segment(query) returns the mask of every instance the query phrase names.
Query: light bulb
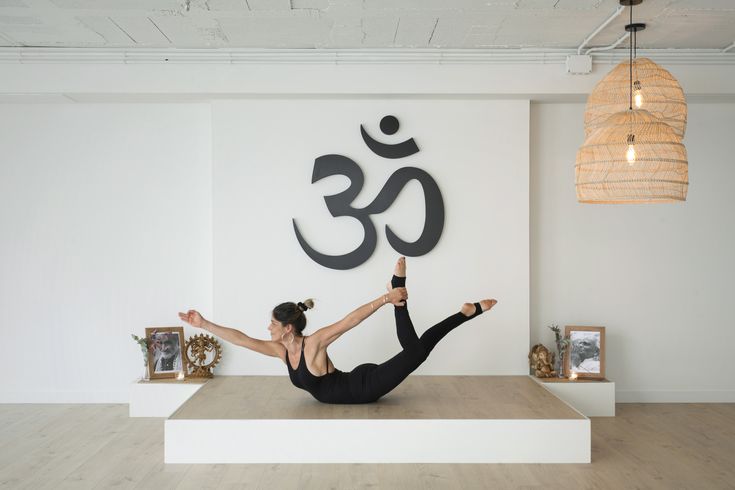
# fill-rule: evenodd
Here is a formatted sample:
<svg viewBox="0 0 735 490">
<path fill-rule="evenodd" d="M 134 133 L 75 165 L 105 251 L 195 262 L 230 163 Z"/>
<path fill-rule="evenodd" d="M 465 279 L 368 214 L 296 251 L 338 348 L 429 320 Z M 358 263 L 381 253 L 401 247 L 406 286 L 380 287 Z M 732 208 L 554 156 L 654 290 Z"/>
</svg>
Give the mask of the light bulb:
<svg viewBox="0 0 735 490">
<path fill-rule="evenodd" d="M 637 91 L 634 95 L 634 101 L 636 108 L 641 108 L 641 107 L 643 103 L 643 97 L 640 91 Z"/>
<path fill-rule="evenodd" d="M 633 96 L 636 107 L 640 109 L 643 103 L 643 97 L 641 88 L 641 84 L 639 80 L 636 80 L 633 84 Z"/>
<path fill-rule="evenodd" d="M 635 144 L 635 135 L 631 133 L 627 137 L 627 141 L 628 147 L 626 153 L 626 159 L 628 163 L 632 166 L 635 162 L 636 158 L 636 154 L 634 146 Z"/>
<path fill-rule="evenodd" d="M 626 153 L 626 158 L 628 162 L 631 167 L 635 162 L 636 158 L 636 154 L 635 149 L 633 144 L 629 144 Z"/>
</svg>

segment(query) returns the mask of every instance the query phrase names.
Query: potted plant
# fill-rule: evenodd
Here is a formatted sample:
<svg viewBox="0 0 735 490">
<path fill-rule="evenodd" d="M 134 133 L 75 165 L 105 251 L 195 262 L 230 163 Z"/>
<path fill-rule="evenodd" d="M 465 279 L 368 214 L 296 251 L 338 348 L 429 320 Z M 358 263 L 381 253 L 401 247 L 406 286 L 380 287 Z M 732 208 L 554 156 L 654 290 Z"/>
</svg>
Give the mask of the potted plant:
<svg viewBox="0 0 735 490">
<path fill-rule="evenodd" d="M 134 334 L 130 334 L 133 339 L 139 346 L 143 355 L 144 365 L 145 370 L 142 379 L 145 380 L 149 380 L 150 376 L 148 358 L 149 347 L 148 338 L 141 338 Z"/>
<path fill-rule="evenodd" d="M 570 343 L 569 337 L 563 336 L 558 325 L 554 324 L 547 327 L 554 332 L 557 351 L 557 354 L 555 362 L 555 371 L 557 372 L 557 376 L 561 378 L 565 377 L 564 374 L 564 355 Z"/>
</svg>

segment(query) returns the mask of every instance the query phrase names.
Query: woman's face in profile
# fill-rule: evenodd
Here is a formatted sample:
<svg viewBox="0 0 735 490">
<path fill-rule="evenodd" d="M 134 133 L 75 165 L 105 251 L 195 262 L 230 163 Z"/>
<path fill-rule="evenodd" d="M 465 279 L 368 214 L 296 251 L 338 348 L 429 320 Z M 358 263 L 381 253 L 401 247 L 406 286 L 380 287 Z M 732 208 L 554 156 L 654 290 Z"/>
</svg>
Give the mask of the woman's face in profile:
<svg viewBox="0 0 735 490">
<path fill-rule="evenodd" d="M 281 322 L 277 321 L 274 317 L 271 317 L 271 321 L 268 327 L 272 340 L 280 340 L 283 333 L 284 328 Z"/>
</svg>

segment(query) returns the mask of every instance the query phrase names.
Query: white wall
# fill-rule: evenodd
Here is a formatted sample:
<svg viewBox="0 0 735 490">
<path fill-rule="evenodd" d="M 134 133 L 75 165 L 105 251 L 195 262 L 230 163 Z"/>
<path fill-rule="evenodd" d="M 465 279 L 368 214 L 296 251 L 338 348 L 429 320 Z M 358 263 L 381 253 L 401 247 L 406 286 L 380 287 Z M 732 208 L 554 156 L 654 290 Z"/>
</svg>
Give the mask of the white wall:
<svg viewBox="0 0 735 490">
<path fill-rule="evenodd" d="M 6 105 L 0 106 L 0 234 L 0 323 L 4 344 L 0 402 L 127 402 L 130 381 L 143 372 L 142 356 L 129 334 L 143 335 L 145 327 L 180 324 L 175 312 L 189 304 L 211 305 L 211 149 L 210 108 L 206 105 Z"/>
<path fill-rule="evenodd" d="M 189 104 L 18 104 L 1 106 L 0 130 L 3 152 L 2 175 L 0 308 L 5 339 L 21 348 L 8 350 L 11 375 L 3 379 L 1 402 L 126 402 L 128 385 L 142 370 L 140 353 L 129 336 L 151 326 L 181 324 L 175 312 L 192 306 L 220 321 L 264 339 L 271 306 L 280 301 L 314 295 L 320 300 L 311 325 L 333 322 L 354 307 L 381 294 L 397 255 L 382 238 L 373 259 L 351 275 L 317 267 L 296 245 L 288 218 L 283 224 L 286 237 L 267 237 L 291 245 L 286 257 L 262 240 L 264 230 L 255 228 L 257 244 L 266 244 L 267 257 L 253 256 L 253 244 L 227 241 L 229 229 L 219 227 L 219 248 L 235 247 L 234 255 L 216 256 L 256 260 L 258 271 L 235 269 L 227 276 L 227 263 L 220 263 L 220 283 L 213 285 L 212 133 L 210 105 Z M 502 299 L 496 314 L 484 316 L 448 338 L 434 353 L 429 373 L 523 373 L 528 339 L 528 101 L 448 101 L 443 104 L 412 101 L 414 124 L 428 132 L 416 135 L 424 151 L 410 162 L 434 174 L 444 194 L 447 215 L 444 236 L 433 253 L 411 261 L 412 313 L 419 332 L 457 310 L 462 302 L 495 295 Z M 219 107 L 242 114 L 243 127 L 227 126 L 231 119 L 219 119 L 220 150 L 223 138 L 246 143 L 271 135 L 259 151 L 278 149 L 279 138 L 296 138 L 309 150 L 300 168 L 278 167 L 286 171 L 285 186 L 309 191 L 313 207 L 323 209 L 321 198 L 342 183 L 309 184 L 313 158 L 334 149 L 344 135 L 318 140 L 298 134 L 307 121 L 295 121 L 287 129 L 279 118 L 263 119 L 272 107 L 288 108 L 294 100 L 260 102 L 258 115 L 252 112 L 254 103 L 221 103 Z M 343 368 L 387 358 L 398 350 L 391 312 L 387 309 L 332 351 L 334 361 Z M 374 220 L 379 231 L 389 221 L 405 238 L 419 232 L 423 216 L 421 189 L 411 183 L 389 211 Z M 283 365 L 228 345 L 220 372 L 285 374 Z M 242 189 L 269 223 L 271 216 L 303 211 L 298 201 L 290 201 L 269 186 Z M 366 204 L 385 181 L 396 162 L 372 162 L 382 168 L 377 174 L 366 166 L 367 186 L 357 205 Z M 333 112 L 319 114 L 317 101 L 302 101 L 319 122 L 332 119 L 332 130 L 343 125 Z M 252 162 L 253 150 L 246 144 L 242 153 L 250 178 L 263 173 L 254 163 L 275 164 L 279 161 Z M 221 210 L 214 220 L 236 222 L 238 210 L 227 210 L 228 193 L 221 193 Z M 284 283 L 270 271 L 282 271 L 284 261 L 303 273 Z M 396 101 L 385 102 L 378 112 L 374 101 L 354 101 L 371 115 L 396 106 Z M 308 231 L 334 233 L 332 217 L 323 218 Z M 440 145 L 429 137 L 443 130 L 452 143 Z M 501 347 L 492 357 L 478 338 Z M 212 296 L 222 298 L 221 315 L 213 308 Z M 351 147 L 363 146 L 355 125 Z M 474 124 L 463 129 L 459 121 L 470 114 Z M 341 117 L 353 116 L 354 105 L 342 108 Z M 219 186 L 228 182 L 228 175 L 220 175 Z M 303 156 L 297 145 L 292 155 Z M 260 126 L 266 133 L 251 132 Z M 478 142 L 470 146 L 463 138 Z"/>
<path fill-rule="evenodd" d="M 25 48 L 0 48 L 0 94 L 12 100 L 15 95 L 29 94 L 50 96 L 61 94 L 76 101 L 109 101 L 111 96 L 123 99 L 164 100 L 185 97 L 195 97 L 201 100 L 265 94 L 295 95 L 372 94 L 424 95 L 433 96 L 439 94 L 523 98 L 583 98 L 607 72 L 620 61 L 621 54 L 597 53 L 591 75 L 569 75 L 565 68 L 565 54 L 546 51 L 542 53 L 519 50 L 499 50 L 493 54 L 478 50 L 409 50 L 391 49 L 376 53 L 362 50 L 347 56 L 339 51 L 333 56 L 317 50 L 296 50 L 282 54 L 257 51 L 250 57 L 232 59 L 220 50 L 202 50 L 190 57 L 191 50 L 166 50 L 150 53 L 149 58 L 136 61 L 134 53 L 109 52 L 98 50 L 45 50 L 37 59 Z M 679 81 L 688 96 L 735 96 L 735 65 L 732 61 L 732 53 L 685 54 L 655 52 L 652 59 L 662 63 Z M 645 51 L 639 51 L 639 56 L 646 56 Z"/>
<path fill-rule="evenodd" d="M 444 231 L 436 247 L 425 256 L 408 258 L 410 309 L 417 334 L 459 310 L 462 303 L 495 296 L 500 302 L 493 311 L 452 332 L 433 352 L 418 374 L 525 374 L 528 334 L 528 101 L 457 100 L 347 99 L 324 98 L 316 100 L 278 99 L 216 102 L 213 107 L 214 171 L 215 322 L 237 327 L 256 338 L 269 338 L 267 328 L 272 307 L 281 302 L 317 298 L 317 308 L 309 312 L 310 333 L 321 326 L 334 323 L 359 306 L 383 294 L 398 255 L 386 241 L 384 229 L 386 224 L 408 242 L 420 236 L 424 221 L 424 199 L 420 184 L 411 181 L 387 212 L 372 216 L 378 235 L 377 249 L 368 261 L 352 270 L 330 270 L 312 261 L 299 246 L 290 221 L 295 218 L 310 245 L 326 254 L 344 254 L 354 249 L 364 240 L 362 226 L 351 217 L 332 218 L 322 197 L 339 193 L 348 186 L 346 177 L 335 176 L 310 184 L 315 157 L 336 152 L 355 160 L 365 175 L 365 183 L 353 206 L 368 206 L 394 171 L 410 165 L 425 170 L 435 179 L 442 193 L 446 212 Z M 392 307 L 384 308 L 331 346 L 330 355 L 338 369 L 350 370 L 360 363 L 385 361 L 399 351 Z M 227 374 L 286 374 L 283 362 L 236 348 L 228 348 L 221 372 Z M 414 137 L 421 152 L 403 159 L 384 159 L 372 153 L 361 140 L 360 123 L 376 140 L 394 144 Z M 397 115 L 401 127 L 395 135 L 386 136 L 379 131 L 379 119 L 388 114 Z"/>
<path fill-rule="evenodd" d="M 5 364 L 11 369 L 1 380 L 0 401 L 126 401 L 128 382 L 141 371 L 139 353 L 128 335 L 153 324 L 179 324 L 174 312 L 191 305 L 212 312 L 213 282 L 211 129 L 209 104 L 2 104 L 0 110 L 0 329 L 7 344 Z M 733 205 L 728 195 L 733 179 L 735 112 L 733 105 L 691 104 L 686 144 L 689 152 L 691 186 L 687 203 L 656 206 L 582 206 L 574 198 L 573 158 L 582 138 L 582 104 L 531 105 L 530 340 L 552 344 L 546 324 L 595 324 L 607 326 L 607 369 L 623 400 L 735 400 L 728 354 L 735 326 L 727 307 L 733 292 Z M 362 65 L 354 69 L 310 66 L 306 81 L 294 67 L 162 65 L 60 65 L 3 65 L 0 93 L 78 93 L 80 99 L 109 100 L 107 93 L 143 94 L 150 101 L 174 88 L 177 94 L 231 92 L 243 85 L 248 93 L 273 92 L 299 94 L 305 82 L 311 92 L 369 93 L 484 94 L 503 97 L 519 93 L 586 94 L 595 80 L 564 76 L 562 66 L 396 66 Z M 705 96 L 733 92 L 733 66 L 678 66 L 671 68 L 687 90 Z M 266 302 L 256 329 L 264 328 L 268 306 L 282 299 L 280 295 Z M 414 274 L 428 273 L 429 255 L 412 268 Z M 283 290 L 283 297 L 314 293 L 309 290 Z M 320 303 L 319 314 L 339 311 Z M 382 282 L 382 267 L 368 268 Z M 232 316 L 237 326 L 252 327 Z M 596 64 L 598 78 L 605 67 Z"/>
<path fill-rule="evenodd" d="M 531 116 L 531 343 L 542 342 L 553 348 L 553 335 L 545 325 L 605 325 L 607 376 L 616 382 L 618 401 L 735 401 L 735 380 L 731 372 L 731 350 L 735 342 L 735 321 L 729 306 L 735 292 L 732 281 L 735 276 L 735 205 L 732 199 L 732 184 L 735 180 L 734 154 L 735 104 L 690 104 L 688 127 L 684 142 L 688 150 L 690 187 L 686 203 L 641 205 L 585 205 L 577 203 L 574 188 L 574 157 L 582 141 L 584 104 L 533 104 Z"/>
</svg>

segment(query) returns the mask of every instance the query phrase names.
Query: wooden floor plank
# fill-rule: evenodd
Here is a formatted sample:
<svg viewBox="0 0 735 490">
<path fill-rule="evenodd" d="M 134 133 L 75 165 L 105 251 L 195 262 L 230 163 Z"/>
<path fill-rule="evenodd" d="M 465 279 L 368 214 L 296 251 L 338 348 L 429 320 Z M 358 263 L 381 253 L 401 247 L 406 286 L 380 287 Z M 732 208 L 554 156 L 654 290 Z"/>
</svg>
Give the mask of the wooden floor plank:
<svg viewBox="0 0 735 490">
<path fill-rule="evenodd" d="M 149 472 L 145 473 L 142 479 L 134 487 L 135 489 L 146 490 L 152 489 L 171 490 L 176 488 L 183 479 L 186 473 L 191 465 L 175 465 L 163 463 L 163 428 L 161 432 L 160 440 L 156 442 L 156 446 L 160 448 L 160 458 L 155 461 L 155 464 Z"/>
<path fill-rule="evenodd" d="M 617 404 L 617 417 L 592 418 L 592 463 L 564 465 L 520 464 L 471 465 L 441 464 L 338 465 L 328 464 L 302 465 L 292 464 L 234 465 L 164 465 L 163 460 L 163 419 L 127 419 L 127 405 L 80 405 L 76 406 L 36 405 L 22 408 L 1 406 L 0 413 L 3 423 L 14 425 L 13 440 L 2 440 L 3 448 L 18 448 L 13 457 L 3 453 L 0 468 L 0 488 L 66 489 L 73 488 L 201 489 L 206 488 L 241 489 L 415 488 L 428 489 L 504 488 L 565 489 L 618 489 L 622 488 L 661 489 L 684 488 L 735 489 L 735 404 Z M 25 429 L 19 430 L 19 420 L 26 420 Z M 427 385 L 426 394 L 432 394 L 432 388 Z M 283 441 L 294 445 L 299 441 Z"/>
<path fill-rule="evenodd" d="M 123 412 L 118 404 L 114 406 L 104 405 L 65 405 L 44 410 L 37 418 L 37 424 L 29 425 L 26 433 L 20 434 L 9 442 L 10 447 L 4 451 L 0 463 L 0 483 L 3 474 L 18 475 L 20 488 L 39 488 L 47 475 L 53 475 L 56 480 L 59 475 L 96 452 L 99 447 L 107 444 L 116 426 L 115 419 L 121 419 Z"/>
<path fill-rule="evenodd" d="M 98 451 L 96 455 L 78 467 L 66 477 L 65 481 L 74 479 L 89 482 L 93 488 L 106 489 L 113 488 L 134 488 L 142 479 L 145 474 L 152 469 L 163 455 L 163 445 L 157 445 L 163 435 L 157 423 L 154 431 L 135 431 L 129 430 L 129 426 L 123 428 L 124 432 Z"/>
</svg>

